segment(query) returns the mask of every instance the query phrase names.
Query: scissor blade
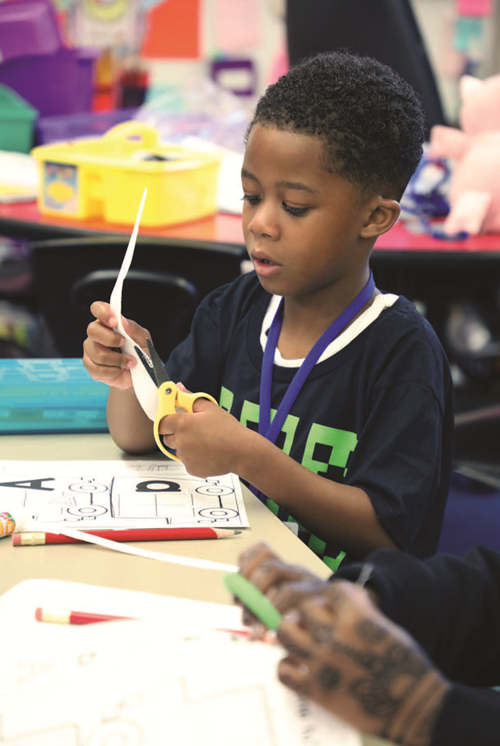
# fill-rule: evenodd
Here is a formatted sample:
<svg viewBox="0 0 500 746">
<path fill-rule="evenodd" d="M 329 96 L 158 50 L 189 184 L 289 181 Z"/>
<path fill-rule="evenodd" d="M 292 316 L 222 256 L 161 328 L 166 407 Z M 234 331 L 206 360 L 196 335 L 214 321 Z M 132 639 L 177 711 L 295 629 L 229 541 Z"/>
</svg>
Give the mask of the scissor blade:
<svg viewBox="0 0 500 746">
<path fill-rule="evenodd" d="M 156 379 L 156 383 L 159 388 L 162 383 L 169 381 L 170 379 L 167 372 L 165 367 L 161 359 L 153 345 L 152 341 L 148 338 L 146 340 L 153 368 Z"/>
<path fill-rule="evenodd" d="M 138 356 L 145 369 L 155 385 L 158 386 L 155 375 L 152 362 L 145 354 L 139 346 L 135 345 L 134 349 Z"/>
</svg>

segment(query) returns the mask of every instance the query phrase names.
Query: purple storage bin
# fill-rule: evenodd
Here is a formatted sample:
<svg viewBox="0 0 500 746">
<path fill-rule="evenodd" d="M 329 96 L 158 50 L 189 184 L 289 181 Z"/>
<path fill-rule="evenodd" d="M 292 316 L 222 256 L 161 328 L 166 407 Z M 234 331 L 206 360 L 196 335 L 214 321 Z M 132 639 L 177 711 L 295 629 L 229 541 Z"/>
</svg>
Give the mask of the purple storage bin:
<svg viewBox="0 0 500 746">
<path fill-rule="evenodd" d="M 137 111 L 135 107 L 110 111 L 90 113 L 83 113 L 63 116 L 39 117 L 37 124 L 37 140 L 40 145 L 45 145 L 61 141 L 85 137 L 100 137 L 111 128 L 120 123 L 132 119 Z"/>
<path fill-rule="evenodd" d="M 3 62 L 8 61 L 29 55 L 50 54 L 56 51 L 63 46 L 55 10 L 50 0 L 15 0 L 15 2 L 0 2 L 0 58 Z"/>
<path fill-rule="evenodd" d="M 95 60 L 98 54 L 97 50 L 71 49 L 62 48 L 51 54 L 31 55 L 0 63 L 0 83 L 11 88 L 40 112 L 41 116 L 62 115 L 90 111 L 93 92 L 93 69 Z M 15 3 L 19 0 L 10 0 Z"/>
<path fill-rule="evenodd" d="M 4 2 L 0 2 L 0 83 L 10 88 L 40 112 L 42 116 L 59 115 L 90 111 L 93 92 L 93 67 L 98 54 L 97 50 L 66 48 L 63 43 L 55 10 L 51 0 L 11 0 Z"/>
</svg>

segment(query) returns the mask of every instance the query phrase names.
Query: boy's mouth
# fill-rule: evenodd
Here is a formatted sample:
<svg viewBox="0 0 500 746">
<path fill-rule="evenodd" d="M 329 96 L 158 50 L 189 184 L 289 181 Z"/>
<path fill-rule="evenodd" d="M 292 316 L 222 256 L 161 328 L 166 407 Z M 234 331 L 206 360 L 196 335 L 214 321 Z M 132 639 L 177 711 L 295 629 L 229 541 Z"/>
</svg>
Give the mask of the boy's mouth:
<svg viewBox="0 0 500 746">
<path fill-rule="evenodd" d="M 280 265 L 276 262 L 271 259 L 267 256 L 263 254 L 256 253 L 252 253 L 251 257 L 253 264 L 255 270 L 257 274 L 263 277 L 267 277 L 275 274 L 280 269 Z"/>
<path fill-rule="evenodd" d="M 251 255 L 252 262 L 267 265 L 276 265 L 277 263 L 270 258 L 265 254 L 258 251 L 254 251 Z"/>
</svg>

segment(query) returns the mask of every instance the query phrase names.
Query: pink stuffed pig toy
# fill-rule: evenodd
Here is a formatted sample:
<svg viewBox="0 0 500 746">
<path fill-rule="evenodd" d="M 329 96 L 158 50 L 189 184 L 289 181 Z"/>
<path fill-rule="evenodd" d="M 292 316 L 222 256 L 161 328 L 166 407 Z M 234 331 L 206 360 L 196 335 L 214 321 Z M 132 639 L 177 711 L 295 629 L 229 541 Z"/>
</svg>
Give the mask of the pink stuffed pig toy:
<svg viewBox="0 0 500 746">
<path fill-rule="evenodd" d="M 459 117 L 461 130 L 439 125 L 432 127 L 430 139 L 430 156 L 454 159 L 449 195 L 450 211 L 443 226 L 445 234 L 451 235 L 464 231 L 471 235 L 500 232 L 500 74 L 482 80 L 468 76 L 461 77 L 460 90 L 462 105 Z"/>
</svg>

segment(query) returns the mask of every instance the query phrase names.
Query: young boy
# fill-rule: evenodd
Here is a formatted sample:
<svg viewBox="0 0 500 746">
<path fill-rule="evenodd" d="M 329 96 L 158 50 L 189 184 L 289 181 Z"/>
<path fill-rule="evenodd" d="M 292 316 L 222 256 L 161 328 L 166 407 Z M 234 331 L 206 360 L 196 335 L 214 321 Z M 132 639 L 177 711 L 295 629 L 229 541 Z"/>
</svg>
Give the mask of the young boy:
<svg viewBox="0 0 500 746">
<path fill-rule="evenodd" d="M 174 449 L 190 473 L 204 477 L 233 471 L 260 493 L 281 519 L 294 526 L 303 540 L 335 570 L 346 554 L 360 558 L 379 546 L 398 547 L 422 558 L 436 551 L 448 487 L 451 465 L 453 420 L 451 379 L 445 355 L 431 327 L 405 298 L 380 293 L 370 281 L 369 258 L 376 238 L 391 228 L 401 212 L 398 202 L 421 156 L 424 127 L 422 111 L 414 91 L 392 70 L 375 61 L 341 52 L 317 56 L 292 69 L 262 96 L 249 129 L 242 172 L 244 198 L 243 223 L 246 245 L 255 270 L 204 298 L 197 311 L 190 336 L 172 353 L 167 365 L 170 376 L 190 390 L 210 393 L 221 405 L 198 399 L 193 413 L 174 414 L 161 421 L 165 444 Z M 131 386 L 131 358 L 115 350 L 123 343 L 108 304 L 97 301 L 91 308 L 97 320 L 89 326 L 83 361 L 92 376 L 109 384 L 108 421 L 113 439 L 126 452 L 138 454 L 155 448 L 152 425 L 142 410 Z M 127 331 L 145 349 L 146 330 L 129 321 Z"/>
</svg>

